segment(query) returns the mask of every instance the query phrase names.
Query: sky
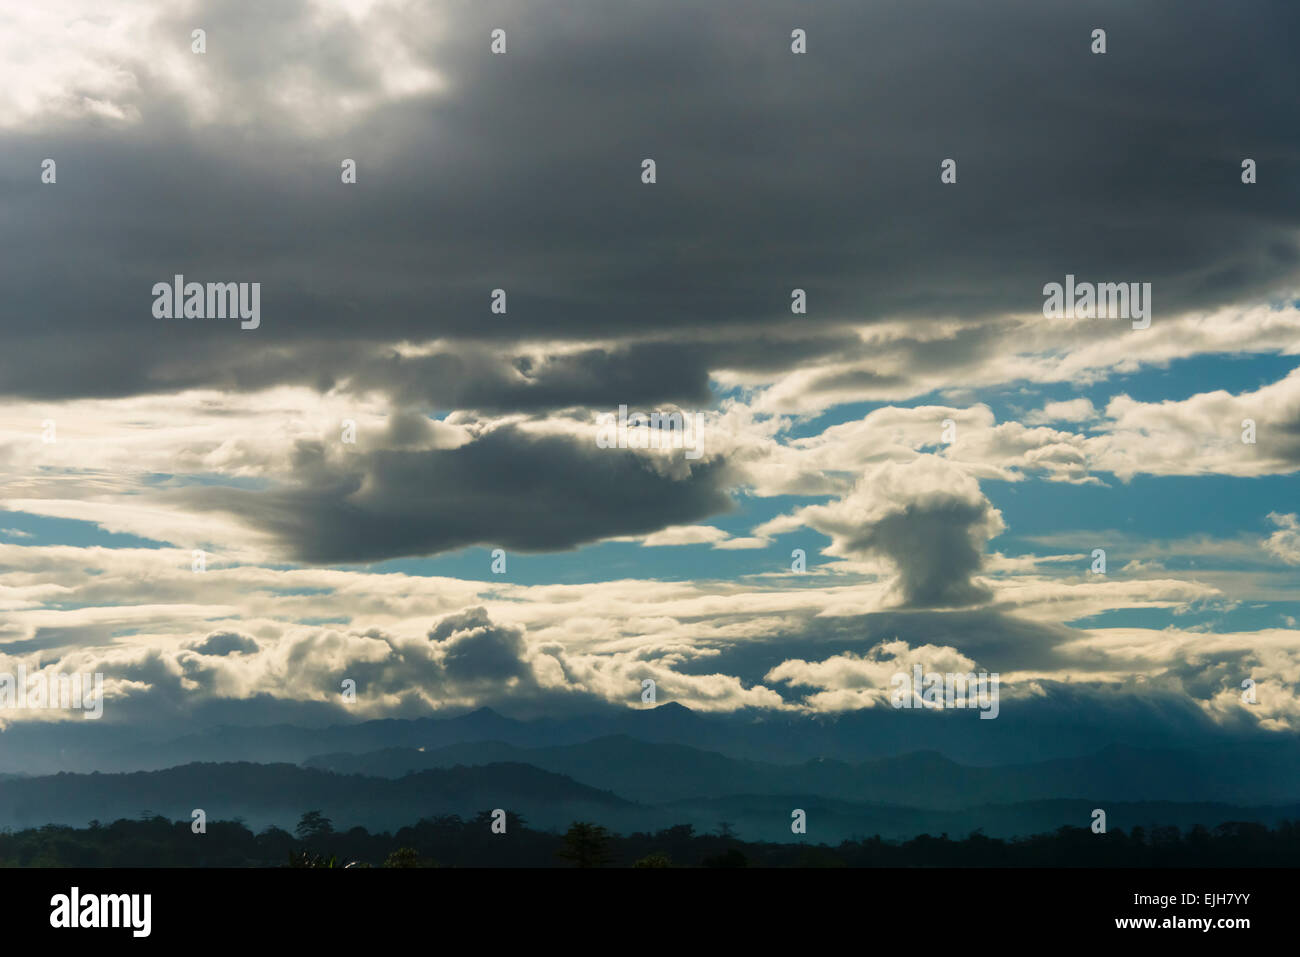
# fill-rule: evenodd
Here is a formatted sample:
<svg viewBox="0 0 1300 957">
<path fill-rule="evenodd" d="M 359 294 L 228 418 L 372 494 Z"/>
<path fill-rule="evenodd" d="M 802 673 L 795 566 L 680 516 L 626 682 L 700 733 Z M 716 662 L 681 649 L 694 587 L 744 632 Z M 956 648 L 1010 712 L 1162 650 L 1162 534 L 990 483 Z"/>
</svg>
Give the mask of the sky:
<svg viewBox="0 0 1300 957">
<path fill-rule="evenodd" d="M 425 716 L 485 706 L 523 717 L 642 706 L 642 681 L 654 679 L 658 698 L 706 712 L 829 716 L 890 705 L 890 677 L 913 669 L 1000 674 L 1003 715 L 1087 711 L 1099 728 L 1175 728 L 1189 747 L 1218 736 L 1271 740 L 1300 731 L 1300 141 L 1296 5 L 1198 2 L 678 2 L 92 2 L 0 3 L 0 668 L 104 674 L 104 721 L 142 727 Z M 1149 288 L 1150 320 L 1048 317 L 1045 286 L 1067 280 Z M 260 319 L 158 317 L 154 284 L 259 283 Z M 622 407 L 701 423 L 691 449 L 603 447 L 600 424 Z M 3 725 L 81 719 L 63 712 L 2 710 Z"/>
</svg>

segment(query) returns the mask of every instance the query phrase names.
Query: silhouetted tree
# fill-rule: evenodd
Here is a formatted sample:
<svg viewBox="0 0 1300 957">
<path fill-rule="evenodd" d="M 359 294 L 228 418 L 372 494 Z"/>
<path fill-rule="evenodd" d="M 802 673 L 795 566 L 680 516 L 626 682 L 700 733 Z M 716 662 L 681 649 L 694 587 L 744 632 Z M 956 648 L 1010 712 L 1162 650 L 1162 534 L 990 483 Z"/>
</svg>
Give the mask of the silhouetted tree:
<svg viewBox="0 0 1300 957">
<path fill-rule="evenodd" d="M 409 847 L 402 847 L 390 853 L 383 864 L 384 868 L 420 868 L 437 866 L 433 861 L 423 857 L 414 849 Z"/>
<path fill-rule="evenodd" d="M 614 863 L 639 866 L 776 867 L 1037 867 L 1042 866 L 1113 867 L 1294 867 L 1300 863 L 1300 822 L 1282 822 L 1273 828 L 1256 822 L 1228 821 L 1212 828 L 1193 826 L 1183 835 L 1172 828 L 1148 827 L 1131 835 L 1118 828 L 1101 835 L 1079 825 L 1015 838 L 992 838 L 975 831 L 964 840 L 924 835 L 902 841 L 874 837 L 842 841 L 836 846 L 798 842 L 758 842 L 694 833 L 688 824 L 653 833 L 611 834 L 591 823 L 575 823 L 568 836 L 512 826 L 508 838 L 492 834 L 478 822 L 451 817 L 423 819 L 392 834 L 353 827 L 306 846 L 285 830 L 271 826 L 257 835 L 235 821 L 208 820 L 208 838 L 196 841 L 188 819 L 173 822 L 156 815 L 142 821 L 126 818 L 82 829 L 52 823 L 16 831 L 0 826 L 0 867 L 239 867 L 284 866 L 308 868 L 391 866 L 417 866 L 485 867 L 552 866 L 563 862 L 586 866 Z"/>
<path fill-rule="evenodd" d="M 564 836 L 564 847 L 556 853 L 561 858 L 571 861 L 575 867 L 598 867 L 606 865 L 609 861 L 608 845 L 610 836 L 602 825 L 584 822 L 574 822 Z"/>
<path fill-rule="evenodd" d="M 715 868 L 742 868 L 748 866 L 748 859 L 738 848 L 731 848 L 720 854 L 706 859 L 702 862 L 704 867 Z"/>
<path fill-rule="evenodd" d="M 332 822 L 318 810 L 312 810 L 303 814 L 294 831 L 300 840 L 310 841 L 333 834 Z"/>
</svg>

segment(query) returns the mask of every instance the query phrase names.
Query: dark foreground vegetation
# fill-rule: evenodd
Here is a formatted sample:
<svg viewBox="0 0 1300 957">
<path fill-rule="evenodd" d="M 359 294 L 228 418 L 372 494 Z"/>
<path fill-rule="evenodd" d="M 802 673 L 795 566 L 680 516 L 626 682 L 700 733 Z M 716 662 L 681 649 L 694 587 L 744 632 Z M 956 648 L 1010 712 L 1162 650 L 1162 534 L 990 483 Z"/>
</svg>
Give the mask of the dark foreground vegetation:
<svg viewBox="0 0 1300 957">
<path fill-rule="evenodd" d="M 56 825 L 0 833 L 0 867 L 789 867 L 1267 867 L 1300 865 L 1300 822 L 1285 822 L 1272 829 L 1256 823 L 1228 822 L 1211 829 L 1142 828 L 1098 834 L 1080 827 L 1011 840 L 993 839 L 976 832 L 962 839 L 925 835 L 899 842 L 870 837 L 836 844 L 745 842 L 732 834 L 729 824 L 721 821 L 718 833 L 700 834 L 687 824 L 652 833 L 611 834 L 598 825 L 576 821 L 564 835 L 534 830 L 518 817 L 507 816 L 505 833 L 493 833 L 489 811 L 469 820 L 448 816 L 426 819 L 392 833 L 371 833 L 360 827 L 338 832 L 318 811 L 306 813 L 293 833 L 274 827 L 255 834 L 238 821 L 208 822 L 205 834 L 193 833 L 190 822 L 173 822 L 147 812 L 137 819 L 77 828 Z"/>
</svg>

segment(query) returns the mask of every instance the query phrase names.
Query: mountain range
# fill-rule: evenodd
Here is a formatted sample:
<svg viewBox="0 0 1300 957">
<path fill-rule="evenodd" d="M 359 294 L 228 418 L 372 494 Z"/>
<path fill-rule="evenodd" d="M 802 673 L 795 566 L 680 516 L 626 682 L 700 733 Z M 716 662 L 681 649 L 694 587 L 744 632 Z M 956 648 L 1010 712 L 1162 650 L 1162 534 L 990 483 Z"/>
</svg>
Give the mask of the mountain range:
<svg viewBox="0 0 1300 957">
<path fill-rule="evenodd" d="M 1087 827 L 1096 808 L 1106 810 L 1109 827 L 1212 826 L 1231 820 L 1269 823 L 1300 817 L 1300 744 L 1287 738 L 1195 750 L 1111 742 L 1090 752 L 981 764 L 928 748 L 880 754 L 889 743 L 862 737 L 871 726 L 852 719 L 747 719 L 744 715 L 712 716 L 669 703 L 656 708 L 577 718 L 515 720 L 485 708 L 452 718 L 371 721 L 317 728 L 220 726 L 182 736 L 144 741 L 122 737 L 114 727 L 12 726 L 0 739 L 0 827 L 76 824 L 155 813 L 186 822 L 197 807 L 211 820 L 241 818 L 251 826 L 292 828 L 304 811 L 320 810 L 340 827 L 396 828 L 424 817 L 453 814 L 466 818 L 500 807 L 542 829 L 563 828 L 575 820 L 592 820 L 624 833 L 688 824 L 709 831 L 724 822 L 747 839 L 835 841 L 854 836 L 912 837 L 920 833 L 1026 835 L 1065 826 Z M 800 838 L 789 830 L 794 809 L 808 813 L 808 834 Z M 28 763 L 39 743 L 48 748 Z"/>
</svg>

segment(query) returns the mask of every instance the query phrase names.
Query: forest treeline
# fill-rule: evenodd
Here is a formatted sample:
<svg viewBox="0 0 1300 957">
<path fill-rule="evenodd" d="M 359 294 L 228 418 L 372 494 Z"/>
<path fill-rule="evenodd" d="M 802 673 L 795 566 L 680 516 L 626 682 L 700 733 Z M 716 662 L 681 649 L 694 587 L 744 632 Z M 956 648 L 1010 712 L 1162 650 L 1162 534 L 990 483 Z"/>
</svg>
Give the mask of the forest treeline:
<svg viewBox="0 0 1300 957">
<path fill-rule="evenodd" d="M 394 832 L 371 833 L 360 827 L 338 831 L 318 810 L 305 813 L 293 833 L 273 826 L 256 834 L 239 821 L 208 821 L 205 833 L 194 833 L 188 821 L 174 822 L 153 814 L 80 828 L 54 825 L 0 833 L 0 867 L 801 867 L 1264 867 L 1300 865 L 1300 821 L 1283 822 L 1274 828 L 1252 822 L 1228 822 L 1213 828 L 1137 827 L 1097 835 L 1086 828 L 1068 828 L 1016 839 L 990 838 L 978 832 L 962 837 L 922 835 L 901 842 L 868 837 L 836 844 L 746 842 L 735 835 L 726 821 L 713 833 L 699 833 L 686 824 L 650 833 L 612 834 L 599 825 L 577 821 L 563 834 L 532 829 L 518 816 L 506 815 L 504 833 L 494 833 L 492 813 L 485 810 L 470 820 L 451 815 L 429 818 Z"/>
</svg>

